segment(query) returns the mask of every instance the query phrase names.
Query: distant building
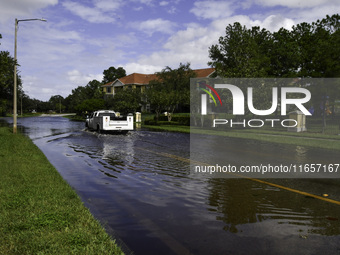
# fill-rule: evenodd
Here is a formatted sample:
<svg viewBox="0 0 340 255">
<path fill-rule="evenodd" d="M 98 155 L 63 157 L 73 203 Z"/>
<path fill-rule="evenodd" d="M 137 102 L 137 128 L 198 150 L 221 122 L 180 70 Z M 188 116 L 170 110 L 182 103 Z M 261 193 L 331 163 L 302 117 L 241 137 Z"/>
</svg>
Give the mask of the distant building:
<svg viewBox="0 0 340 255">
<path fill-rule="evenodd" d="M 103 90 L 106 96 L 110 96 L 108 95 L 114 96 L 114 94 L 118 91 L 122 89 L 130 88 L 131 89 L 137 89 L 141 91 L 142 92 L 144 92 L 146 87 L 150 82 L 152 80 L 156 80 L 158 75 L 154 74 L 147 74 L 133 73 L 129 75 L 115 80 L 106 84 L 102 85 Z M 215 72 L 215 68 L 207 68 L 205 69 L 199 69 L 193 70 L 196 74 L 198 78 L 211 77 L 211 75 Z"/>
</svg>

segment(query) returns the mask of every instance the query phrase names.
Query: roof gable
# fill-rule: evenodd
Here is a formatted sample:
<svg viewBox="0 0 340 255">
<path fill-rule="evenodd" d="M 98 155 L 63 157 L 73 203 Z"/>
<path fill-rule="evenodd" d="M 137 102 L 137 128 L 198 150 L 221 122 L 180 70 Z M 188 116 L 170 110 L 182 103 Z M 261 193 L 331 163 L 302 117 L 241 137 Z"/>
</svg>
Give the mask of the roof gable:
<svg viewBox="0 0 340 255">
<path fill-rule="evenodd" d="M 196 73 L 197 77 L 197 78 L 201 78 L 208 77 L 211 75 L 215 72 L 215 68 L 206 68 L 204 69 L 200 69 L 192 70 Z"/>
<path fill-rule="evenodd" d="M 102 87 L 106 87 L 113 86 L 111 85 L 115 82 L 110 81 L 112 82 L 105 83 L 107 84 L 102 85 Z"/>
</svg>

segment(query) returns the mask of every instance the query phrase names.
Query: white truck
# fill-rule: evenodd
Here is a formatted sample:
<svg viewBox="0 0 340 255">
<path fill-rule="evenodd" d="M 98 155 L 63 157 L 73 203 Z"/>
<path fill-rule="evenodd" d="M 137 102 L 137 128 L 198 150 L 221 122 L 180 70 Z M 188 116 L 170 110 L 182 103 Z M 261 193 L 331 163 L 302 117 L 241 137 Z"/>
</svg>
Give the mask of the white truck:
<svg viewBox="0 0 340 255">
<path fill-rule="evenodd" d="M 89 116 L 86 119 L 86 127 L 91 130 L 95 130 L 100 133 L 101 132 L 117 132 L 126 133 L 131 130 L 133 130 L 134 125 L 133 120 L 133 115 L 131 114 L 126 115 L 128 116 L 120 116 L 113 111 L 111 110 L 100 110 L 94 112 Z"/>
</svg>

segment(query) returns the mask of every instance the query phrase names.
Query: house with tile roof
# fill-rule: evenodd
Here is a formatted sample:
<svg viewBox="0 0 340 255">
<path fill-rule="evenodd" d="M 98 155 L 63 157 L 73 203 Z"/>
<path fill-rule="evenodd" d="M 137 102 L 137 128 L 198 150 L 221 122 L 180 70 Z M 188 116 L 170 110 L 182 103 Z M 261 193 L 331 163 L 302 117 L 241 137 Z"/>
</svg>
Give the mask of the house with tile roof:
<svg viewBox="0 0 340 255">
<path fill-rule="evenodd" d="M 146 87 L 150 82 L 152 80 L 156 80 L 158 75 L 154 74 L 147 74 L 133 73 L 129 75 L 115 80 L 106 84 L 102 85 L 103 90 L 106 96 L 114 96 L 115 93 L 121 89 L 125 89 L 128 88 L 141 90 L 139 91 L 144 92 Z M 212 68 L 206 68 L 204 69 L 199 69 L 193 70 L 196 74 L 197 79 L 198 78 L 208 78 L 212 76 L 216 69 Z"/>
</svg>

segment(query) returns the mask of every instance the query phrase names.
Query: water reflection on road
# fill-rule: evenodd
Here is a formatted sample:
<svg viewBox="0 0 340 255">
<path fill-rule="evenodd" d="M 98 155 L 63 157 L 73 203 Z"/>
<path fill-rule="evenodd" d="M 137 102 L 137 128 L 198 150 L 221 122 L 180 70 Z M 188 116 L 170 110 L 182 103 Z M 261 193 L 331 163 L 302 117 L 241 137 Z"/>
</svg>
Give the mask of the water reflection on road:
<svg viewBox="0 0 340 255">
<path fill-rule="evenodd" d="M 19 118 L 19 124 L 40 148 L 52 163 L 82 198 L 93 214 L 105 224 L 111 234 L 122 239 L 135 254 L 324 254 L 340 254 L 340 206 L 245 179 L 215 179 L 192 175 L 187 162 L 175 158 L 189 158 L 189 134 L 161 133 L 144 130 L 135 131 L 125 136 L 119 135 L 101 135 L 85 131 L 83 123 L 73 122 L 63 118 Z M 266 143 L 266 153 L 282 153 L 286 151 L 296 150 L 304 157 L 308 157 L 309 153 L 307 148 L 293 146 L 269 147 Z M 230 160 L 238 161 L 237 150 L 242 150 L 236 139 L 230 139 Z M 339 187 L 338 182 L 333 181 L 330 186 L 336 191 Z M 291 180 L 297 186 L 306 184 Z M 246 150 L 254 151 L 249 143 Z M 258 158 L 262 151 L 257 151 Z"/>
</svg>

